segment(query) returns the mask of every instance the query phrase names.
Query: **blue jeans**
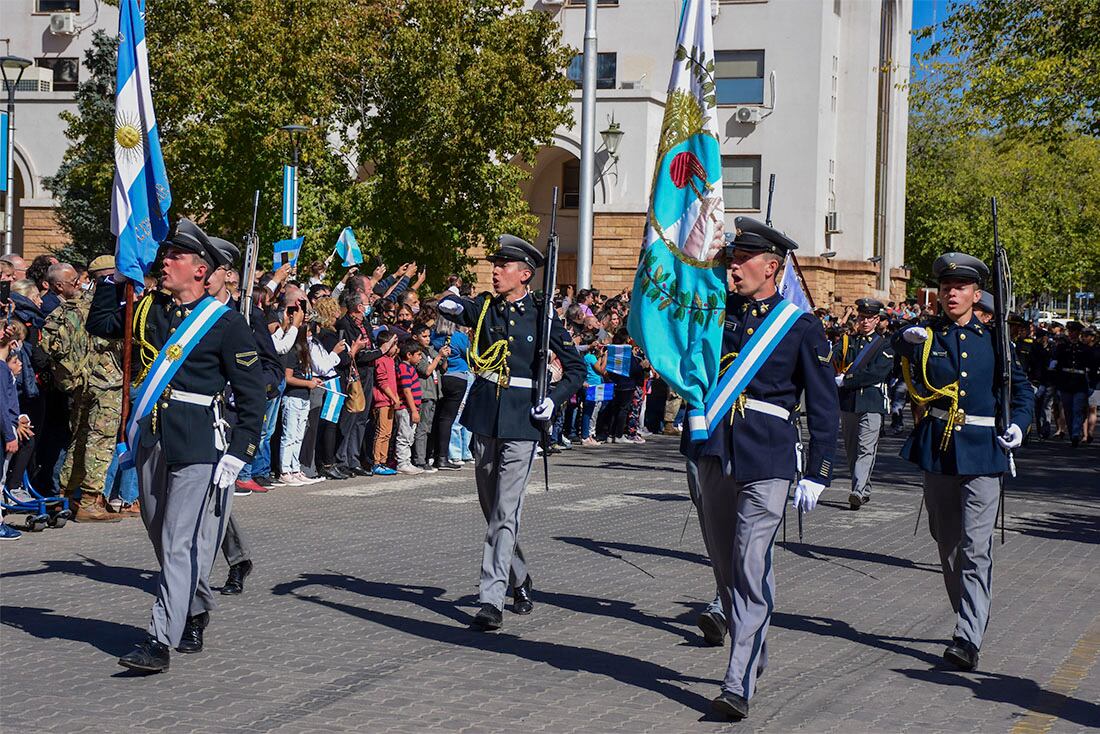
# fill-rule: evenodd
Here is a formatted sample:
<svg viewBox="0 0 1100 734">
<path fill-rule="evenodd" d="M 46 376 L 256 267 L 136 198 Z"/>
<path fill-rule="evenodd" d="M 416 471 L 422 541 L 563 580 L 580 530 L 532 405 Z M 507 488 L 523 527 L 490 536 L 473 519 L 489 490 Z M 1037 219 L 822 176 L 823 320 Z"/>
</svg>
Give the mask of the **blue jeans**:
<svg viewBox="0 0 1100 734">
<path fill-rule="evenodd" d="M 1087 405 L 1088 391 L 1071 392 L 1060 391 L 1064 416 L 1067 424 L 1067 430 L 1071 439 L 1081 439 L 1083 432 L 1083 426 L 1087 411 Z"/>
<path fill-rule="evenodd" d="M 597 407 L 601 401 L 585 400 L 582 409 L 581 436 L 582 439 L 590 438 L 592 435 L 592 421 Z"/>
<path fill-rule="evenodd" d="M 472 436 L 470 431 L 456 421 L 452 427 L 448 455 L 451 461 L 472 461 L 472 455 L 470 449 L 470 443 Z"/>
<path fill-rule="evenodd" d="M 131 504 L 138 499 L 138 481 L 136 468 L 125 469 L 119 470 L 118 454 L 115 452 L 106 472 L 103 490 L 103 496 L 108 499 L 112 498 L 116 493 L 123 503 Z"/>
<path fill-rule="evenodd" d="M 310 403 L 309 399 L 286 396 L 283 401 L 283 430 L 281 446 L 281 473 L 286 474 L 293 474 L 301 471 L 299 455 L 308 422 Z"/>
<path fill-rule="evenodd" d="M 268 400 L 257 449 L 251 465 L 246 465 L 241 471 L 238 477 L 241 481 L 249 481 L 253 476 L 268 477 L 271 473 L 271 455 L 270 444 L 271 438 L 276 428 L 276 421 L 282 396 L 279 395 Z"/>
</svg>

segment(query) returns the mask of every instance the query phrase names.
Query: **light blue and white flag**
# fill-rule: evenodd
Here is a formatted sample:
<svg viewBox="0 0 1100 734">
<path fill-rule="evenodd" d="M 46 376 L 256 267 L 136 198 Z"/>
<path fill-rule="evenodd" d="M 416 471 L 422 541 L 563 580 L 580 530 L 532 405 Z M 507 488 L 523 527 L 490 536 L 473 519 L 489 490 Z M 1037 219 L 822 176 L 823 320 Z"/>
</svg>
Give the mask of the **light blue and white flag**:
<svg viewBox="0 0 1100 734">
<path fill-rule="evenodd" d="M 784 269 L 779 289 L 779 293 L 783 298 L 797 306 L 807 313 L 811 313 L 813 309 L 792 261 L 792 257 L 789 252 L 786 257 Z"/>
<path fill-rule="evenodd" d="M 606 370 L 611 373 L 623 376 L 630 376 L 632 353 L 633 349 L 631 345 L 612 345 L 606 346 L 607 354 Z"/>
<path fill-rule="evenodd" d="M 322 384 L 325 391 L 320 418 L 331 423 L 338 423 L 346 395 L 340 391 L 340 381 L 339 377 L 334 377 L 327 380 Z"/>
<path fill-rule="evenodd" d="M 608 402 L 614 398 L 614 383 L 603 383 L 598 385 L 590 385 L 586 387 L 586 400 L 590 402 Z"/>
<path fill-rule="evenodd" d="M 169 230 L 168 211 L 171 204 L 171 194 L 162 154 L 151 92 L 144 21 L 144 4 L 138 0 L 122 0 L 120 5 L 114 136 L 115 171 L 112 195 L 111 229 L 116 238 L 116 265 L 118 272 L 133 281 L 137 290 L 142 290 L 144 277 L 154 262 L 160 242 L 167 237 Z"/>
<path fill-rule="evenodd" d="M 7 112 L 0 112 L 0 191 L 7 191 L 9 164 L 8 158 L 9 152 L 9 118 Z"/>
<path fill-rule="evenodd" d="M 335 247 L 335 252 L 342 260 L 345 267 L 362 264 L 363 260 L 363 255 L 351 227 L 346 227 L 341 233 Z"/>
<path fill-rule="evenodd" d="M 297 187 L 296 166 L 284 165 L 283 174 L 282 225 L 294 229 L 296 225 L 298 188 Z"/>
<path fill-rule="evenodd" d="M 273 246 L 274 256 L 274 268 L 277 269 L 283 265 L 288 263 L 292 266 L 296 265 L 299 253 L 304 241 L 304 236 L 298 238 L 282 240 L 275 242 Z"/>
<path fill-rule="evenodd" d="M 697 438 L 705 437 L 704 399 L 719 374 L 726 294 L 725 266 L 718 258 L 724 245 L 721 154 L 717 119 L 715 67 L 710 0 L 684 0 L 662 127 L 659 138 L 645 237 L 635 278 L 628 330 L 665 382 L 690 405 L 688 423 Z"/>
</svg>

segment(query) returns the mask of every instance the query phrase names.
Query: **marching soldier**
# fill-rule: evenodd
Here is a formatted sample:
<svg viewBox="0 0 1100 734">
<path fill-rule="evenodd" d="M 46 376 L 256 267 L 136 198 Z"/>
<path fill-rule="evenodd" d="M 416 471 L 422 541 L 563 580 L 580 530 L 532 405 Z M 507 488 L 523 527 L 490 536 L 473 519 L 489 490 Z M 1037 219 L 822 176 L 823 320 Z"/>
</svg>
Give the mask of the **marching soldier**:
<svg viewBox="0 0 1100 734">
<path fill-rule="evenodd" d="M 232 488 L 238 472 L 255 451 L 265 406 L 259 361 L 252 335 L 242 316 L 206 294 L 205 282 L 216 269 L 231 264 L 238 251 L 230 242 L 208 236 L 194 223 L 181 219 L 172 238 L 163 244 L 163 290 L 146 294 L 134 308 L 134 363 L 139 370 L 127 432 L 127 443 L 138 469 L 142 517 L 161 568 L 147 639 L 118 660 L 122 666 L 151 674 L 169 669 L 169 647 L 185 653 L 199 653 L 203 647 L 203 632 L 215 603 L 208 578 L 231 508 Z M 122 284 L 112 289 L 106 280 L 97 287 L 86 325 L 89 332 L 105 338 L 119 338 L 123 333 Z M 231 382 L 239 420 L 230 435 L 224 416 L 224 389 Z"/>
<path fill-rule="evenodd" d="M 562 377 L 542 404 L 535 405 L 535 375 L 539 368 L 537 350 L 541 308 L 552 308 L 543 295 L 534 296 L 527 287 L 537 269 L 543 265 L 544 257 L 532 244 L 511 235 L 501 236 L 498 250 L 487 258 L 493 265 L 493 294 L 487 292 L 471 300 L 451 294 L 439 303 L 439 313 L 457 324 L 473 328 L 468 360 L 476 375 L 460 422 L 474 434 L 471 445 L 475 458 L 475 474 L 481 506 L 488 525 L 484 543 L 479 595 L 480 609 L 473 624 L 483 630 L 496 630 L 502 626 L 502 611 L 507 590 L 511 586 L 515 614 L 528 614 L 533 610 L 532 583 L 518 539 L 523 497 L 541 434 L 540 422 L 550 418 L 555 408 L 577 391 L 585 378 L 586 368 L 560 321 L 554 316 L 549 347 L 562 363 Z"/>
<path fill-rule="evenodd" d="M 997 398 L 1002 386 L 996 383 L 993 332 L 974 313 L 990 270 L 981 260 L 961 253 L 945 253 L 932 264 L 942 313 L 926 323 L 901 330 L 894 340 L 911 398 L 925 411 L 900 453 L 924 471 L 924 499 L 928 512 L 929 529 L 938 546 L 946 588 L 957 621 L 951 643 L 944 651 L 944 659 L 962 670 L 974 670 L 989 618 L 991 595 L 991 549 L 1002 476 L 1010 467 L 1006 452 L 1021 446 L 1024 430 L 1031 422 L 1035 395 L 1015 355 L 1011 367 L 1011 415 L 1005 418 L 1010 427 L 999 437 L 994 429 Z"/>
<path fill-rule="evenodd" d="M 880 301 L 870 298 L 856 300 L 857 318 L 854 335 L 844 334 L 834 347 L 833 363 L 837 371 L 835 380 L 838 388 L 842 432 L 851 478 L 851 490 L 848 499 L 851 510 L 859 510 L 862 505 L 870 501 L 870 478 L 873 471 L 882 424 L 889 407 L 886 392 L 886 382 L 894 368 L 894 354 L 888 339 L 877 333 L 885 308 Z"/>
<path fill-rule="evenodd" d="M 804 390 L 810 437 L 804 476 L 797 484 L 793 504 L 803 510 L 812 510 L 829 481 L 837 437 L 838 405 L 830 347 L 819 320 L 779 296 L 775 280 L 787 253 L 798 245 L 781 233 L 754 220 L 738 216 L 730 261 L 730 279 L 734 288 L 727 301 L 723 346 L 729 390 L 719 389 L 727 409 L 716 408 L 709 438 L 702 444 L 682 444 L 687 458 L 697 463 L 702 500 L 704 531 L 731 641 L 730 656 L 720 695 L 711 702 L 716 711 L 736 719 L 745 718 L 758 678 L 767 665 L 766 637 L 775 595 L 772 549 L 790 487 L 799 469 L 795 446 L 799 439 L 792 415 Z"/>
<path fill-rule="evenodd" d="M 1093 364 L 1094 356 L 1092 349 L 1081 340 L 1082 324 L 1077 321 L 1070 321 L 1066 327 L 1066 338 L 1054 347 L 1053 358 L 1050 365 L 1061 400 L 1062 407 L 1072 447 L 1077 448 L 1081 441 L 1088 412 L 1089 382 L 1091 371 L 1095 368 Z"/>
</svg>

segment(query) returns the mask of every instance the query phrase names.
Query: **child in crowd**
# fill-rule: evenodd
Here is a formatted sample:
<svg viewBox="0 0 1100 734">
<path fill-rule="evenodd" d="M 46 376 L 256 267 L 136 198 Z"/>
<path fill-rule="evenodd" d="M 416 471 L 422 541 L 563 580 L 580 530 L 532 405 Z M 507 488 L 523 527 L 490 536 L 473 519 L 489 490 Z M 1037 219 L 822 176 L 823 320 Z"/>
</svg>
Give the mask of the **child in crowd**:
<svg viewBox="0 0 1100 734">
<path fill-rule="evenodd" d="M 437 471 L 431 461 L 432 455 L 428 452 L 435 447 L 430 441 L 435 413 L 435 406 L 440 394 L 440 383 L 447 364 L 447 359 L 450 354 L 450 346 L 444 345 L 438 352 L 431 344 L 431 326 L 427 323 L 420 323 L 413 328 L 413 336 L 421 346 L 422 356 L 417 368 L 420 378 L 421 393 L 420 420 L 416 427 L 413 448 L 413 464 L 428 473 Z"/>
<path fill-rule="evenodd" d="M 395 414 L 400 401 L 398 394 L 396 367 L 394 356 L 398 350 L 397 342 L 392 340 L 392 345 L 375 363 L 375 378 L 372 411 L 375 427 L 373 451 L 373 474 L 379 476 L 391 476 L 397 473 L 395 469 L 391 468 L 387 465 L 391 440 L 393 433 Z M 384 344 L 390 340 L 391 332 L 384 328 L 375 337 L 376 344 Z"/>
<path fill-rule="evenodd" d="M 5 475 L 12 456 L 19 450 L 19 440 L 20 418 L 18 396 L 15 383 L 15 377 L 11 369 L 13 363 L 18 365 L 17 369 L 21 369 L 18 351 L 18 345 L 10 335 L 5 334 L 0 340 L 0 429 L 4 444 L 4 471 Z M 14 540 L 20 537 L 21 533 L 5 523 L 0 522 L 0 540 Z"/>
<path fill-rule="evenodd" d="M 397 431 L 395 454 L 398 472 L 405 474 L 420 474 L 424 471 L 412 463 L 412 448 L 417 427 L 421 420 L 420 408 L 422 400 L 422 391 L 417 367 L 423 355 L 422 347 L 415 338 L 409 337 L 400 343 L 399 357 L 396 367 L 397 385 L 399 393 L 399 401 L 396 409 Z"/>
</svg>

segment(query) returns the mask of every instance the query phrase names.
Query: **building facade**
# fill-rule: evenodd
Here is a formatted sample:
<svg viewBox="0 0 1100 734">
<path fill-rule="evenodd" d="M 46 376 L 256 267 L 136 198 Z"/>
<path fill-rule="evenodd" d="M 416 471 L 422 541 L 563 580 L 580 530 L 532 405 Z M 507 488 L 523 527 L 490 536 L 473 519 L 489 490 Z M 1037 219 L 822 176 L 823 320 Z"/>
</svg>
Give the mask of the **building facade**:
<svg viewBox="0 0 1100 734">
<path fill-rule="evenodd" d="M 903 261 L 906 141 L 912 0 L 711 0 L 727 231 L 737 215 L 765 219 L 770 175 L 776 176 L 772 216 L 774 225 L 799 243 L 798 258 L 816 305 L 825 306 L 872 294 L 891 299 L 903 298 L 908 277 Z M 598 52 L 597 131 L 615 121 L 624 133 L 614 157 L 597 141 L 592 286 L 614 292 L 631 286 L 642 238 L 678 23 L 681 0 L 598 0 Z M 575 126 L 556 131 L 552 145 L 539 151 L 526 192 L 533 212 L 541 216 L 543 241 L 548 230 L 552 186 L 562 187 L 557 224 L 562 247 L 559 283 L 575 279 L 579 190 L 580 88 L 571 99 Z M 562 28 L 565 43 L 582 48 L 586 14 L 583 0 L 533 0 L 527 7 L 553 14 Z M 570 69 L 571 77 L 580 80 L 580 57 Z"/>
</svg>

